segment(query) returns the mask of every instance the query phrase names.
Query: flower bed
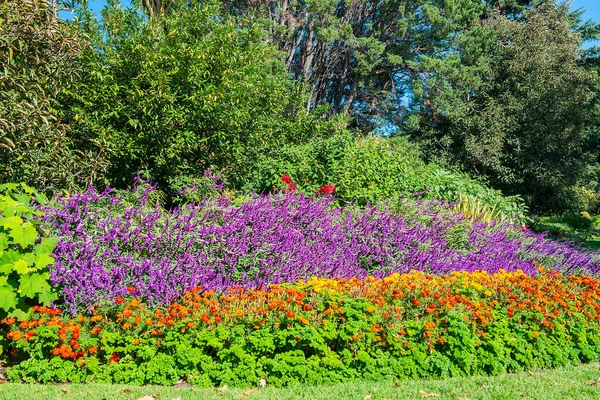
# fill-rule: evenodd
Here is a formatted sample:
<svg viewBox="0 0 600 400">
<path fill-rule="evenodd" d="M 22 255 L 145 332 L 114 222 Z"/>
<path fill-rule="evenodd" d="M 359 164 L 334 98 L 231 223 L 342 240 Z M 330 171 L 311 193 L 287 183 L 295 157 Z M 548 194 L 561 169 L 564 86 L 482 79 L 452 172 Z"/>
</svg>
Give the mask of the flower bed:
<svg viewBox="0 0 600 400">
<path fill-rule="evenodd" d="M 535 273 L 534 260 L 565 273 L 584 273 L 596 276 L 600 270 L 599 253 L 585 252 L 564 243 L 543 240 L 543 236 L 524 231 L 515 225 L 474 223 L 450 211 L 448 205 L 427 201 L 415 201 L 401 213 L 393 212 L 391 204 L 361 208 L 351 206 L 337 207 L 331 197 L 308 197 L 292 192 L 250 197 L 239 204 L 218 196 L 168 211 L 150 205 L 148 199 L 154 189 L 148 187 L 128 194 L 132 201 L 110 191 L 97 193 L 92 190 L 56 200 L 55 205 L 44 207 L 45 216 L 43 222 L 54 236 L 60 240 L 52 256 L 57 260 L 50 268 L 52 285 L 61 289 L 61 298 L 73 313 L 94 303 L 113 302 L 116 297 L 127 295 L 127 287 L 135 287 L 137 296 L 151 304 L 167 304 L 195 286 L 222 291 L 237 285 L 247 288 L 263 288 L 274 283 L 290 283 L 312 276 L 327 278 L 364 278 L 370 275 L 380 278 L 394 273 L 405 273 L 413 269 L 439 274 L 460 270 L 472 271 L 483 268 L 489 272 L 522 270 L 529 274 Z"/>
<path fill-rule="evenodd" d="M 490 274 L 484 271 L 456 272 L 440 276 L 413 271 L 407 274 L 394 274 L 382 279 L 335 279 L 313 278 L 306 282 L 272 286 L 267 290 L 233 288 L 222 294 L 194 289 L 168 307 L 151 307 L 134 296 L 137 289 L 131 287 L 127 298 L 117 298 L 114 307 L 91 307 L 88 313 L 73 316 L 58 309 L 37 306 L 31 318 L 22 322 L 7 318 L 3 322 L 8 331 L 1 343 L 11 364 L 6 375 L 13 381 L 66 382 L 94 381 L 145 384 L 173 384 L 182 379 L 196 385 L 255 385 L 263 378 L 269 385 L 318 384 L 353 380 L 491 374 L 598 360 L 600 356 L 600 280 L 585 276 L 566 276 L 541 268 L 535 277 L 519 271 Z"/>
</svg>

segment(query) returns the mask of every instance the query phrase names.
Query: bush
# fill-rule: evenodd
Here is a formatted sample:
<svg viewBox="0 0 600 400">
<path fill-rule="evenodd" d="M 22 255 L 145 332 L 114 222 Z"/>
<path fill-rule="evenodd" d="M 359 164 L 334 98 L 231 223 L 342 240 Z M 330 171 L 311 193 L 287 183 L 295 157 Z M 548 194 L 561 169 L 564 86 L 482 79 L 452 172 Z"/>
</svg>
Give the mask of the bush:
<svg viewBox="0 0 600 400">
<path fill-rule="evenodd" d="M 427 198 L 455 202 L 463 195 L 478 198 L 490 208 L 494 207 L 499 213 L 508 218 L 523 216 L 526 211 L 523 200 L 519 196 L 504 197 L 501 192 L 487 187 L 465 174 L 448 171 L 434 164 L 425 164 L 421 159 L 418 149 L 401 137 L 390 139 L 370 137 L 355 139 L 350 132 L 330 137 L 315 137 L 303 144 L 284 146 L 265 156 L 256 164 L 251 180 L 246 184 L 245 189 L 263 192 L 278 186 L 280 177 L 287 172 L 297 183 L 301 191 L 312 194 L 322 184 L 335 183 L 337 188 L 336 194 L 340 200 L 355 202 L 361 205 L 374 204 L 391 199 L 396 200 L 411 193 L 422 193 Z"/>
<path fill-rule="evenodd" d="M 23 181 L 42 190 L 57 190 L 89 185 L 101 178 L 107 166 L 102 145 L 83 134 L 71 135 L 72 124 L 65 123 L 58 114 L 59 105 L 58 94 L 65 90 L 70 90 L 82 70 L 81 55 L 89 46 L 89 40 L 75 24 L 63 21 L 57 14 L 52 2 L 45 0 L 11 0 L 0 2 L 0 112 L 0 182 Z"/>
<path fill-rule="evenodd" d="M 380 280 L 368 279 L 332 280 L 317 278 L 291 285 L 277 285 L 265 290 L 234 289 L 222 294 L 194 289 L 167 308 L 152 308 L 135 297 L 137 288 L 131 288 L 129 299 L 117 298 L 115 307 L 91 308 L 90 312 L 74 317 L 62 314 L 61 310 L 38 307 L 31 318 L 21 321 L 6 318 L 3 322 L 8 333 L 1 338 L 9 352 L 7 377 L 14 382 L 102 382 L 173 385 L 181 379 L 198 386 L 228 385 L 245 387 L 257 385 L 262 378 L 272 386 L 328 384 L 347 381 L 404 378 L 485 375 L 553 367 L 600 360 L 600 325 L 596 296 L 600 281 L 586 276 L 567 277 L 541 269 L 536 278 L 520 271 L 510 273 L 502 271 L 497 274 L 457 272 L 444 276 L 433 276 L 418 272 L 401 275 L 395 274 Z"/>
<path fill-rule="evenodd" d="M 304 103 L 306 92 L 304 86 L 290 79 L 277 49 L 264 41 L 265 32 L 258 23 L 224 14 L 221 10 L 221 2 L 212 0 L 178 8 L 159 22 L 148 21 L 138 9 L 121 7 L 118 2 L 111 2 L 103 11 L 102 24 L 91 24 L 90 34 L 95 38 L 94 51 L 86 52 L 86 64 L 80 80 L 71 89 L 61 95 L 62 116 L 73 128 L 73 135 L 87 137 L 105 145 L 107 152 L 104 156 L 110 165 L 105 178 L 114 187 L 125 188 L 138 170 L 153 177 L 170 200 L 208 168 L 222 169 L 228 167 L 229 180 L 235 184 L 245 179 L 254 159 L 283 143 L 336 129 L 336 119 L 324 121 L 322 109 L 306 114 Z"/>
</svg>

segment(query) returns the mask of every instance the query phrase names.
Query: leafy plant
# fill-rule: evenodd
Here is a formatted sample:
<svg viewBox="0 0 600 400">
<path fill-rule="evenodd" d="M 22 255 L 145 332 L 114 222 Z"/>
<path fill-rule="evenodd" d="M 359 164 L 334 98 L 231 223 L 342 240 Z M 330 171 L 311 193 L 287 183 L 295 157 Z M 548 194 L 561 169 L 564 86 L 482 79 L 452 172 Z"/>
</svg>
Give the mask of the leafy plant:
<svg viewBox="0 0 600 400">
<path fill-rule="evenodd" d="M 22 184 L 0 184 L 0 315 L 25 318 L 30 311 L 32 305 L 41 304 L 50 305 L 52 301 L 58 299 L 49 282 L 50 275 L 47 267 L 55 262 L 51 254 L 59 240 L 45 236 L 38 217 L 44 214 L 34 208 L 31 202 L 45 203 L 46 199 L 29 186 Z"/>
<path fill-rule="evenodd" d="M 19 321 L 9 317 L 0 322 L 7 331 L 0 341 L 9 351 L 7 377 L 14 382 L 103 382 L 172 385 L 181 380 L 197 386 L 255 386 L 262 381 L 274 386 L 401 378 L 486 375 L 553 367 L 600 360 L 599 312 L 596 298 L 600 280 L 587 276 L 566 276 L 539 268 L 534 277 L 520 271 L 489 274 L 484 271 L 459 272 L 438 276 L 415 271 L 379 279 L 332 279 L 314 278 L 293 284 L 275 285 L 258 290 L 234 289 L 222 294 L 194 288 L 176 301 L 164 307 L 153 307 L 136 297 L 136 288 L 132 287 L 126 298 L 115 298 L 116 305 L 92 308 L 74 317 L 57 308 L 37 307 L 29 318 Z"/>
<path fill-rule="evenodd" d="M 397 200 L 411 193 L 422 193 L 422 197 L 450 202 L 458 201 L 461 195 L 476 198 L 484 205 L 506 218 L 522 218 L 527 210 L 522 199 L 518 196 L 503 196 L 501 192 L 490 188 L 480 181 L 470 178 L 467 174 L 451 171 L 432 163 L 428 164 L 422 161 L 418 148 L 402 137 L 395 137 L 391 139 L 375 137 L 365 137 L 355 138 L 353 134 L 347 131 L 328 137 L 316 136 L 302 143 L 282 146 L 262 156 L 253 168 L 252 178 L 247 183 L 244 189 L 264 192 L 280 186 L 280 177 L 287 172 L 298 185 L 300 191 L 311 194 L 318 190 L 320 185 L 334 182 L 336 186 L 336 196 L 339 200 L 354 202 L 360 205 L 375 204 L 389 200 Z"/>
<path fill-rule="evenodd" d="M 89 185 L 101 179 L 107 165 L 102 144 L 83 134 L 71 135 L 72 124 L 67 123 L 58 116 L 59 92 L 73 90 L 80 73 L 83 69 L 80 57 L 89 46 L 88 39 L 75 22 L 66 22 L 58 16 L 56 2 L 45 0 L 9 0 L 0 2 L 0 182 L 23 181 L 39 189 L 57 191 L 61 189 Z"/>
</svg>

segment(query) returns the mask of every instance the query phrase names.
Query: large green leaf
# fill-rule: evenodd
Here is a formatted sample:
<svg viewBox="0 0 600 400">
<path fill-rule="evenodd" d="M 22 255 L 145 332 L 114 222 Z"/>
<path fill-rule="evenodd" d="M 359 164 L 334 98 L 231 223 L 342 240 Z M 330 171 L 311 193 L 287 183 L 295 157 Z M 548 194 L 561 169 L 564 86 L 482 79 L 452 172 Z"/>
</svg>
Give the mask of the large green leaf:
<svg viewBox="0 0 600 400">
<path fill-rule="evenodd" d="M 47 237 L 43 237 L 40 243 L 35 246 L 35 252 L 38 254 L 45 254 L 49 255 L 51 254 L 58 243 L 58 239 L 57 238 Z"/>
<path fill-rule="evenodd" d="M 38 236 L 37 231 L 33 225 L 29 222 L 25 222 L 20 226 L 13 227 L 10 232 L 9 237 L 12 237 L 14 243 L 19 244 L 23 248 L 27 247 L 34 244 L 37 237 Z"/>
<path fill-rule="evenodd" d="M 17 272 L 20 275 L 24 275 L 28 273 L 30 269 L 28 264 L 25 260 L 21 259 L 19 260 L 13 264 L 13 270 Z"/>
<path fill-rule="evenodd" d="M 57 300 L 58 296 L 52 291 L 52 287 L 49 285 L 47 285 L 43 287 L 39 293 L 38 298 L 40 302 L 44 305 L 49 306 L 52 302 Z"/>
<path fill-rule="evenodd" d="M 2 228 L 7 229 L 13 230 L 18 228 L 22 226 L 23 221 L 20 217 L 16 216 L 13 216 L 9 217 L 0 217 L 0 227 L 4 227 Z"/>
<path fill-rule="evenodd" d="M 29 275 L 25 275 L 21 277 L 19 281 L 20 283 L 19 290 L 22 296 L 33 298 L 39 293 L 43 293 L 50 290 L 51 288 L 48 282 L 49 278 L 49 273 L 38 273 Z"/>
<path fill-rule="evenodd" d="M 45 268 L 49 265 L 54 263 L 55 259 L 49 255 L 47 254 L 41 254 L 36 256 L 34 263 L 37 270 Z"/>
<path fill-rule="evenodd" d="M 4 310 L 8 310 L 17 306 L 17 297 L 13 287 L 9 286 L 0 286 L 0 308 Z"/>
</svg>

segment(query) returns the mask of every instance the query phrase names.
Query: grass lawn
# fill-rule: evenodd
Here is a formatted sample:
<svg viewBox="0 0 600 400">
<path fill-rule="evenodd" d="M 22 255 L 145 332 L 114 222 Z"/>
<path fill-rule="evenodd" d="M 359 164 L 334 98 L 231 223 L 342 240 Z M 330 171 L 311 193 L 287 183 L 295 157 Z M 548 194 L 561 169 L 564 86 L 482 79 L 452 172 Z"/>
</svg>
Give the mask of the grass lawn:
<svg viewBox="0 0 600 400">
<path fill-rule="evenodd" d="M 5 383 L 0 386 L 0 400 L 27 399 L 47 399 L 76 400 L 96 399 L 117 400 L 134 399 L 154 400 L 191 399 L 197 400 L 204 399 L 345 399 L 370 400 L 397 399 L 451 399 L 455 400 L 494 399 L 600 399 L 600 363 L 590 364 L 545 371 L 510 374 L 492 377 L 458 378 L 439 380 L 415 380 L 396 382 L 374 382 L 342 384 L 331 386 L 298 387 L 279 389 L 275 388 L 239 389 L 198 389 L 191 387 L 164 387 L 154 386 L 140 387 L 121 385 L 91 384 L 79 385 L 30 385 Z"/>
</svg>

